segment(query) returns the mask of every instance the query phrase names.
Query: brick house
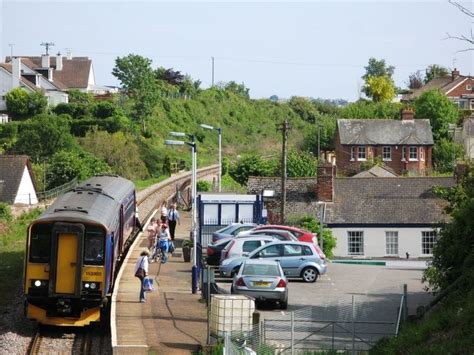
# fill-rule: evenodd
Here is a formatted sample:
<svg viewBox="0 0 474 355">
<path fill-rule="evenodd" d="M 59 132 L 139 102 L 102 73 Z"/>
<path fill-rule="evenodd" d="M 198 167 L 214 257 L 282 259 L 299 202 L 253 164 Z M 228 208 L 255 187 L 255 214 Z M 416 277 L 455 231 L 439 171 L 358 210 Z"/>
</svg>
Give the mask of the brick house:
<svg viewBox="0 0 474 355">
<path fill-rule="evenodd" d="M 401 114 L 401 120 L 373 119 L 337 119 L 337 126 L 335 147 L 336 153 L 336 164 L 338 171 L 346 175 L 352 175 L 361 171 L 361 165 L 369 160 L 379 157 L 383 162 L 397 174 L 409 173 L 415 175 L 425 175 L 432 167 L 432 150 L 434 142 L 430 123 L 428 119 L 414 119 L 413 110 L 403 110 Z"/>
<path fill-rule="evenodd" d="M 324 222 L 332 231 L 337 241 L 337 245 L 333 252 L 336 257 L 383 257 L 406 258 L 406 253 L 415 258 L 430 257 L 437 238 L 437 230 L 440 222 L 446 221 L 448 217 L 442 212 L 446 202 L 436 196 L 432 191 L 433 186 L 454 187 L 455 179 L 451 177 L 336 177 L 334 166 L 323 164 L 318 167 L 318 178 L 289 179 L 287 185 L 287 196 L 286 211 L 288 218 L 307 215 L 319 218 L 319 204 L 324 203 L 325 207 Z M 275 190 L 275 197 L 264 201 L 268 214 L 270 223 L 279 223 L 281 184 L 279 178 L 271 178 L 251 177 L 248 182 L 248 193 L 258 193 L 264 189 Z"/>
<path fill-rule="evenodd" d="M 469 75 L 469 76 L 460 75 L 460 72 L 455 68 L 450 75 L 434 78 L 420 88 L 413 90 L 410 94 L 404 95 L 402 101 L 409 102 L 413 101 L 426 91 L 433 90 L 439 90 L 444 94 L 452 101 L 457 104 L 459 109 L 464 110 L 469 110 L 474 111 L 474 78 Z"/>
</svg>

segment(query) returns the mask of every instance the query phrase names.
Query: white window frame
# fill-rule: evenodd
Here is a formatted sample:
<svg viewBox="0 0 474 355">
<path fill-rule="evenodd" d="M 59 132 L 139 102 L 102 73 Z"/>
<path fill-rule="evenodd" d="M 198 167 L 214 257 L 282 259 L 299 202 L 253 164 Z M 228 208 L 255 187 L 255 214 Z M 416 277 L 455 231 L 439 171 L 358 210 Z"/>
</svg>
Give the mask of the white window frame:
<svg viewBox="0 0 474 355">
<path fill-rule="evenodd" d="M 421 254 L 424 255 L 432 255 L 433 249 L 436 244 L 437 240 L 437 235 L 436 231 L 432 230 L 428 231 L 422 231 L 421 234 Z"/>
<path fill-rule="evenodd" d="M 385 231 L 386 249 L 386 255 L 389 256 L 398 256 L 399 254 L 399 242 L 398 231 Z"/>
<path fill-rule="evenodd" d="M 466 86 L 466 90 L 470 91 L 473 90 L 473 86 L 471 84 L 467 84 Z"/>
<path fill-rule="evenodd" d="M 356 160 L 361 161 L 366 161 L 367 159 L 367 150 L 365 146 L 359 146 L 358 149 L 358 156 L 357 154 L 358 159 Z M 363 157 L 361 157 L 361 156 L 363 152 Z"/>
<path fill-rule="evenodd" d="M 351 154 L 350 152 L 351 156 L 350 161 L 354 161 L 355 159 L 355 147 L 353 146 L 351 146 Z"/>
<path fill-rule="evenodd" d="M 402 149 L 402 154 L 401 161 L 406 161 L 406 146 L 403 146 Z"/>
<path fill-rule="evenodd" d="M 383 161 L 392 161 L 392 151 L 390 146 L 383 146 L 382 151 L 382 155 Z"/>
<path fill-rule="evenodd" d="M 425 151 L 424 147 L 419 147 L 419 151 L 420 161 L 425 161 Z"/>
<path fill-rule="evenodd" d="M 470 109 L 473 110 L 474 110 L 474 99 L 471 99 L 470 102 Z"/>
<path fill-rule="evenodd" d="M 409 149 L 409 161 L 418 161 L 418 147 L 414 146 L 410 146 Z M 412 152 L 413 152 L 415 157 L 413 159 L 412 156 Z"/>
<path fill-rule="evenodd" d="M 360 231 L 347 231 L 347 237 L 348 255 L 364 255 L 364 232 L 359 230 Z"/>
<path fill-rule="evenodd" d="M 460 99 L 457 101 L 458 107 L 459 109 L 464 110 L 468 108 L 468 104 L 467 106 L 468 100 L 466 99 Z"/>
</svg>

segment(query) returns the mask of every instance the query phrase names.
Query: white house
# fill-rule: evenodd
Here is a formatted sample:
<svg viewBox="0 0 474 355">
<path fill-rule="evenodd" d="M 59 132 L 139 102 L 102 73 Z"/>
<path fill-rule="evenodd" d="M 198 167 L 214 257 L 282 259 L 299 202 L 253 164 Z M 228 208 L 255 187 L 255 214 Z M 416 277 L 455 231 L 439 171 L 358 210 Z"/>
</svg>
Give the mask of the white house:
<svg viewBox="0 0 474 355">
<path fill-rule="evenodd" d="M 30 163 L 28 157 L 23 155 L 0 155 L 0 202 L 11 204 L 33 205 L 38 203 L 38 199 L 36 193 L 35 182 Z"/>
</svg>

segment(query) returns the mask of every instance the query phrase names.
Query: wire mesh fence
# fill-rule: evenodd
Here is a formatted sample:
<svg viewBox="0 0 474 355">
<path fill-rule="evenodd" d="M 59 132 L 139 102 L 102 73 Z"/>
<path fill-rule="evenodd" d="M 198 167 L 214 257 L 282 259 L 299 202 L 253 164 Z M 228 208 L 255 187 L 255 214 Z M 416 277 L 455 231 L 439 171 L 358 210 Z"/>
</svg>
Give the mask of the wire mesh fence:
<svg viewBox="0 0 474 355">
<path fill-rule="evenodd" d="M 273 316 L 254 325 L 251 330 L 244 332 L 227 332 L 224 337 L 226 354 L 288 354 L 307 353 L 315 351 L 324 351 L 367 352 L 380 338 L 396 336 L 402 315 L 403 296 L 398 295 L 400 307 L 381 313 L 375 314 L 370 303 L 362 295 L 358 301 L 357 296 L 352 295 L 351 299 L 338 300 L 337 305 L 333 307 L 319 306 L 311 306 L 302 308 L 293 312 Z"/>
</svg>

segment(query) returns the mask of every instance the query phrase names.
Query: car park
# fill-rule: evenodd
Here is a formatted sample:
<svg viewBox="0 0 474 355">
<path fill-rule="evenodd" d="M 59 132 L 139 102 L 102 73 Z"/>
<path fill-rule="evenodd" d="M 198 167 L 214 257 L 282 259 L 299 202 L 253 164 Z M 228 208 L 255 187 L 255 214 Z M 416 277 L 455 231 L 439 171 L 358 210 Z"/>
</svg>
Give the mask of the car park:
<svg viewBox="0 0 474 355">
<path fill-rule="evenodd" d="M 221 254 L 221 261 L 227 258 L 237 257 L 241 256 L 245 256 L 261 246 L 278 240 L 271 236 L 261 235 L 257 236 L 247 235 L 246 236 L 234 238 L 230 241 L 222 251 Z"/>
<path fill-rule="evenodd" d="M 327 270 L 326 259 L 321 258 L 313 244 L 304 242 L 285 241 L 281 242 L 274 242 L 263 246 L 253 251 L 247 256 L 241 256 L 229 258 L 220 261 L 220 272 L 223 277 L 233 277 L 238 271 L 244 260 L 249 259 L 264 259 L 278 261 L 280 264 L 285 274 L 289 278 L 301 278 L 306 282 L 315 282 L 319 276 L 325 274 Z"/>
<path fill-rule="evenodd" d="M 277 261 L 269 260 L 247 259 L 242 264 L 238 272 L 234 277 L 231 289 L 231 294 L 241 294 L 249 296 L 253 298 L 258 302 L 279 302 L 280 309 L 287 309 L 288 303 L 288 282 L 280 265 Z"/>
<path fill-rule="evenodd" d="M 234 237 L 240 233 L 254 228 L 257 225 L 254 223 L 232 223 L 227 226 L 220 229 L 212 233 L 212 242 L 216 242 L 216 241 L 221 239 Z"/>
</svg>

